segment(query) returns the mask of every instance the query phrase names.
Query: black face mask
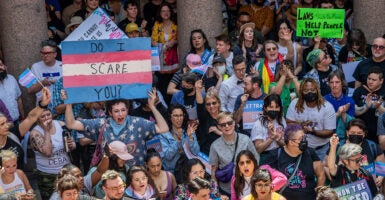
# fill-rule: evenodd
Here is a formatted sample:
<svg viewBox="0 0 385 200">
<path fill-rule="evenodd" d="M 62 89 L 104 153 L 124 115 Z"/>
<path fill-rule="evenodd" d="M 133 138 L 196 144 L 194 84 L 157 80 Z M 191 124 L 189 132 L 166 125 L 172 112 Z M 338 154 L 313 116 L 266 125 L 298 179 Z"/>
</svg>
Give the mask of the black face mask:
<svg viewBox="0 0 385 200">
<path fill-rule="evenodd" d="M 364 136 L 362 135 L 349 135 L 349 136 L 348 138 L 350 143 L 357 144 L 361 144 L 363 142 Z"/>
<path fill-rule="evenodd" d="M 318 98 L 316 93 L 310 92 L 308 93 L 303 95 L 304 100 L 307 102 L 313 102 L 317 100 L 317 98 Z"/>
<path fill-rule="evenodd" d="M 301 140 L 298 147 L 300 151 L 305 152 L 307 150 L 308 144 L 307 140 L 305 139 L 303 140 Z"/>
<path fill-rule="evenodd" d="M 274 120 L 275 119 L 279 116 L 279 111 L 275 111 L 271 110 L 270 111 L 266 111 L 267 116 Z"/>
<path fill-rule="evenodd" d="M 182 91 L 184 94 L 186 96 L 192 92 L 193 90 L 193 88 L 182 88 Z"/>
<path fill-rule="evenodd" d="M 7 72 L 6 71 L 2 71 L 1 73 L 0 71 L 0 82 L 2 82 L 7 76 Z"/>
</svg>

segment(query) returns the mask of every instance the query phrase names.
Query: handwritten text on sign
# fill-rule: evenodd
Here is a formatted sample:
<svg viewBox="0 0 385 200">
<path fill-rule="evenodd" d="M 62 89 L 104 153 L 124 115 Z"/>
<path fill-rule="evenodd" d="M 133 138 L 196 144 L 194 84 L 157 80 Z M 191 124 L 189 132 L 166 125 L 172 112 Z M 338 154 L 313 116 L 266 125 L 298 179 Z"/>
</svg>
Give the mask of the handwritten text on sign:
<svg viewBox="0 0 385 200">
<path fill-rule="evenodd" d="M 344 185 L 333 189 L 337 192 L 337 194 L 340 200 L 371 200 L 372 198 L 371 192 L 365 179 L 363 179 L 346 185 Z"/>
<path fill-rule="evenodd" d="M 65 103 L 77 103 L 84 102 L 103 101 L 117 99 L 126 99 L 143 98 L 147 97 L 147 91 L 151 89 L 152 80 L 151 67 L 151 55 L 150 38 L 132 38 L 128 39 L 108 40 L 76 41 L 62 42 L 63 54 L 63 85 L 67 92 L 69 98 Z"/>
<path fill-rule="evenodd" d="M 309 37 L 314 38 L 317 34 L 324 38 L 342 38 L 344 31 L 344 25 L 345 11 L 342 9 L 331 9 L 309 8 L 298 8 L 297 13 L 297 21 L 296 26 L 297 24 L 296 35 L 299 37 Z"/>
</svg>

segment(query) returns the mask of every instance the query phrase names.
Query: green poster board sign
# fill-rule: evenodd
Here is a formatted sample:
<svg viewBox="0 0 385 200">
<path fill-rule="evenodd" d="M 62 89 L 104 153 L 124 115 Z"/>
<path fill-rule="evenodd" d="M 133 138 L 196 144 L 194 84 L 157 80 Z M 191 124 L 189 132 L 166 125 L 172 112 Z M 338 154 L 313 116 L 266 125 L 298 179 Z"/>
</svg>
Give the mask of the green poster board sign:
<svg viewBox="0 0 385 200">
<path fill-rule="evenodd" d="M 298 8 L 297 12 L 296 33 L 296 37 L 308 37 L 313 38 L 317 35 L 319 35 L 323 38 L 343 38 L 344 28 L 345 9 L 331 9 L 309 8 Z"/>
</svg>

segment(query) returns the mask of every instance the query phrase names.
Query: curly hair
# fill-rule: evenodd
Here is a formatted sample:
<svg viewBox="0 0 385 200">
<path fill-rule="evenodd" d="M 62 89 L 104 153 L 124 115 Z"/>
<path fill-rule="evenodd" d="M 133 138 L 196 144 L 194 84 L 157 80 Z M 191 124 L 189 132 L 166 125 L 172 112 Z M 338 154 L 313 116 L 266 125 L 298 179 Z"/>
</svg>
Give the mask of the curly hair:
<svg viewBox="0 0 385 200">
<path fill-rule="evenodd" d="M 300 92 L 298 95 L 298 101 L 295 107 L 296 111 L 299 113 L 303 113 L 304 109 L 304 103 L 305 103 L 303 91 L 307 83 L 311 83 L 316 89 L 316 93 L 318 97 L 316 103 L 318 110 L 322 109 L 321 108 L 325 103 L 325 101 L 322 95 L 321 96 L 321 92 L 317 82 L 314 79 L 310 78 L 305 78 L 301 83 L 300 88 Z"/>
</svg>

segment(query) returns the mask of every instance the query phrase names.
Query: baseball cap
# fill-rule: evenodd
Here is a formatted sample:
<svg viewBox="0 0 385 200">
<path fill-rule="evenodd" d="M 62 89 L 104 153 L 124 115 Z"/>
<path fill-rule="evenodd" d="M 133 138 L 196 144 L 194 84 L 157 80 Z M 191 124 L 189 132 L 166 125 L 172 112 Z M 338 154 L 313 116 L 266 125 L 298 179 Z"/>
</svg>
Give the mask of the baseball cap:
<svg viewBox="0 0 385 200">
<path fill-rule="evenodd" d="M 212 62 L 213 66 L 215 63 L 226 63 L 226 61 L 224 57 L 220 55 L 218 55 L 214 57 Z"/>
<path fill-rule="evenodd" d="M 139 28 L 137 24 L 133 22 L 132 22 L 128 24 L 127 23 L 125 30 L 126 34 L 127 33 L 135 31 L 139 31 Z"/>
<path fill-rule="evenodd" d="M 124 160 L 128 160 L 133 159 L 133 157 L 130 153 L 129 155 L 127 147 L 123 142 L 119 141 L 114 141 L 110 143 L 109 146 L 113 153 L 119 157 L 120 159 Z"/>
</svg>

